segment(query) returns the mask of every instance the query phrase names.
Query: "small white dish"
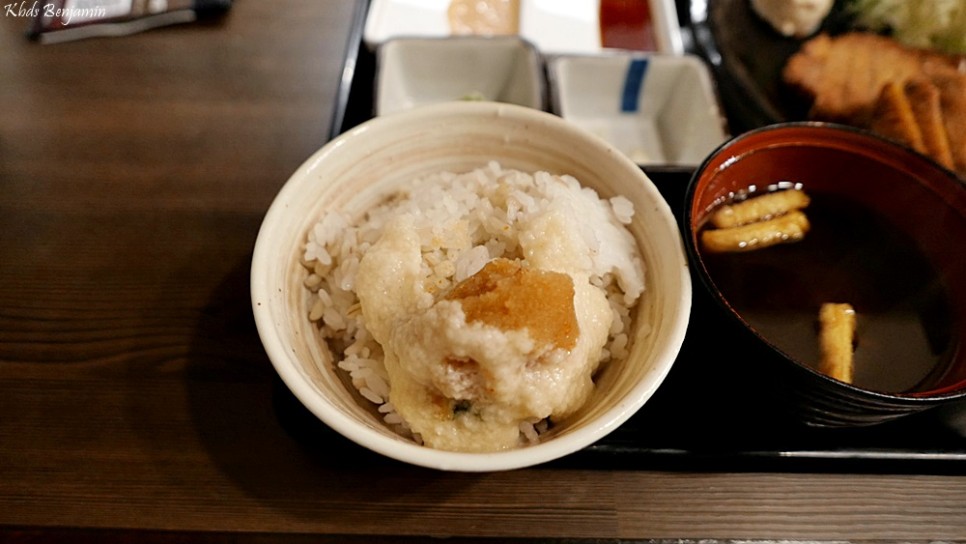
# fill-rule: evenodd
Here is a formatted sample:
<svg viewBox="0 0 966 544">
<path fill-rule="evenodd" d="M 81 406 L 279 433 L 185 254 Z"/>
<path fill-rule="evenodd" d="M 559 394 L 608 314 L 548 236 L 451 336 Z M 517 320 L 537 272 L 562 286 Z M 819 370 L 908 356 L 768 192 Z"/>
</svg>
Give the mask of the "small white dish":
<svg viewBox="0 0 966 544">
<path fill-rule="evenodd" d="M 594 54 L 602 51 L 600 20 L 600 0 L 520 0 L 519 36 L 533 43 L 542 54 Z M 401 37 L 443 37 L 452 35 L 447 13 L 452 0 L 372 0 L 363 31 L 363 41 L 373 51 L 381 44 L 391 39 Z M 673 0 L 647 0 L 658 52 L 668 54 L 682 54 L 684 50 L 679 21 Z"/>
<path fill-rule="evenodd" d="M 390 40 L 378 48 L 374 107 L 376 116 L 410 109 L 421 105 L 460 100 L 490 101 L 515 104 L 536 109 L 545 109 L 545 86 L 541 61 L 534 47 L 518 37 L 403 38 Z"/>
<path fill-rule="evenodd" d="M 714 85 L 708 69 L 700 59 L 692 55 L 673 56 L 668 55 L 612 54 L 600 56 L 559 56 L 548 60 L 548 70 L 553 109 L 560 116 L 603 138 L 640 165 L 696 167 L 712 151 L 729 137 Z"/>
</svg>

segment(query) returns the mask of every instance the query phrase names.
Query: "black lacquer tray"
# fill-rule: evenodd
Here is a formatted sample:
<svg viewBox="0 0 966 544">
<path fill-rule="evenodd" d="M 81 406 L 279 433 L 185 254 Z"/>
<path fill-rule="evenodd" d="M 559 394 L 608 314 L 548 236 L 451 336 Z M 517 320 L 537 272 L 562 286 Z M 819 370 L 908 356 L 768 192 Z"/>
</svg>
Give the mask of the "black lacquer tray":
<svg viewBox="0 0 966 544">
<path fill-rule="evenodd" d="M 748 350 L 737 344 L 728 329 L 731 325 L 703 293 L 700 283 L 695 279 L 691 320 L 683 348 L 668 378 L 644 407 L 626 423 L 597 443 L 549 466 L 612 469 L 740 470 L 966 474 L 966 429 L 957 430 L 950 422 L 952 411 L 922 413 L 870 428 L 828 429 L 806 427 L 781 411 L 762 393 L 765 385 L 746 378 L 740 382 L 732 370 L 747 364 Z M 376 58 L 363 42 L 362 36 L 368 1 L 358 0 L 330 131 L 332 138 L 371 118 Z M 677 168 L 644 168 L 678 217 L 683 211 L 685 191 L 693 171 Z M 734 119 L 729 111 L 729 124 L 736 128 L 757 122 L 753 118 Z M 701 28 L 683 28 L 686 44 L 694 43 L 691 38 Z M 306 412 L 288 422 L 306 423 L 313 418 Z M 298 407 L 286 406 L 286 411 L 303 412 Z"/>
</svg>

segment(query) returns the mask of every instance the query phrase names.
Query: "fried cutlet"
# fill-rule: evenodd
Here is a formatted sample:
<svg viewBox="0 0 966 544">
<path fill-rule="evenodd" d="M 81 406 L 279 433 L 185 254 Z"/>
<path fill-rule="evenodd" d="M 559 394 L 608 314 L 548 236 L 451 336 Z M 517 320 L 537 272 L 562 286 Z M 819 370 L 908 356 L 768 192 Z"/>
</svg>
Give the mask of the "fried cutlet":
<svg viewBox="0 0 966 544">
<path fill-rule="evenodd" d="M 905 95 L 907 96 L 922 135 L 925 153 L 948 169 L 954 169 L 954 164 L 950 147 L 948 131 L 944 122 L 944 116 L 941 104 L 941 94 L 937 86 L 928 80 L 917 78 L 906 81 L 904 87 Z"/>
<path fill-rule="evenodd" d="M 930 79 L 938 90 L 943 122 L 948 137 L 951 156 L 956 171 L 966 178 L 966 73 L 951 67 L 943 67 L 927 64 L 926 69 Z"/>
<path fill-rule="evenodd" d="M 901 142 L 922 153 L 926 152 L 922 134 L 903 84 L 893 81 L 884 85 L 876 102 L 869 127 L 873 131 L 887 138 Z"/>
<path fill-rule="evenodd" d="M 954 165 L 950 150 L 949 140 L 943 120 L 939 89 L 929 80 L 922 78 L 913 78 L 902 83 L 893 81 L 885 84 L 876 102 L 868 128 L 881 135 L 908 145 L 917 151 L 931 157 L 946 168 L 953 169 Z"/>
<path fill-rule="evenodd" d="M 834 37 L 820 35 L 808 41 L 799 52 L 790 57 L 783 71 L 783 80 L 812 100 L 811 118 L 816 119 L 865 124 L 883 86 L 889 81 L 902 81 L 921 73 L 921 61 L 917 53 L 898 44 L 891 39 L 870 33 L 854 32 Z"/>
<path fill-rule="evenodd" d="M 966 57 L 947 55 L 937 52 L 906 47 L 886 37 L 868 33 L 852 32 L 838 36 L 819 35 L 805 43 L 787 62 L 782 74 L 784 81 L 811 101 L 810 119 L 842 122 L 870 129 L 887 137 L 901 141 L 921 152 L 931 156 L 938 162 L 966 177 Z"/>
</svg>

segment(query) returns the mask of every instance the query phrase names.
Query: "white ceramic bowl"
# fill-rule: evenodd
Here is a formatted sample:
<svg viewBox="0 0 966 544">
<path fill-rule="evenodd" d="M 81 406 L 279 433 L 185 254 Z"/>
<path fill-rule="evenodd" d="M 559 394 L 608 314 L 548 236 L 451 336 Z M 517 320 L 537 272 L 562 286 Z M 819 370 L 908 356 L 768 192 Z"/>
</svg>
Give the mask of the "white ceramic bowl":
<svg viewBox="0 0 966 544">
<path fill-rule="evenodd" d="M 331 141 L 307 160 L 286 183 L 267 212 L 255 245 L 251 276 L 251 294 L 255 319 L 264 347 L 281 378 L 301 402 L 327 425 L 363 446 L 397 460 L 442 470 L 485 471 L 513 469 L 550 461 L 590 445 L 622 424 L 652 396 L 671 368 L 684 337 L 690 313 L 691 284 L 679 229 L 666 202 L 639 168 L 611 146 L 554 115 L 515 105 L 473 102 L 432 105 L 374 119 Z M 302 286 L 306 273 L 299 260 L 308 231 L 326 209 L 339 208 L 358 215 L 396 186 L 441 170 L 462 171 L 477 168 L 494 159 L 509 168 L 572 175 L 605 198 L 621 194 L 633 202 L 636 212 L 630 227 L 645 261 L 647 289 L 636 309 L 633 344 L 628 360 L 607 366 L 597 374 L 597 390 L 582 410 L 558 426 L 541 443 L 520 449 L 488 454 L 447 452 L 421 446 L 391 431 L 344 386 L 331 359 L 323 353 L 314 325 L 308 321 L 309 292 Z"/>
<path fill-rule="evenodd" d="M 728 138 L 725 121 L 710 72 L 702 60 L 693 55 L 659 55 L 615 53 L 601 56 L 561 56 L 550 59 L 548 65 L 553 110 L 564 118 L 602 137 L 640 165 L 696 167 L 716 148 Z"/>
<path fill-rule="evenodd" d="M 375 114 L 382 115 L 429 104 L 467 99 L 477 99 L 515 104 L 544 110 L 545 89 L 542 62 L 535 48 L 521 38 L 506 36 L 489 38 L 468 36 L 448 38 L 401 38 L 388 41 L 378 48 L 375 88 Z"/>
</svg>

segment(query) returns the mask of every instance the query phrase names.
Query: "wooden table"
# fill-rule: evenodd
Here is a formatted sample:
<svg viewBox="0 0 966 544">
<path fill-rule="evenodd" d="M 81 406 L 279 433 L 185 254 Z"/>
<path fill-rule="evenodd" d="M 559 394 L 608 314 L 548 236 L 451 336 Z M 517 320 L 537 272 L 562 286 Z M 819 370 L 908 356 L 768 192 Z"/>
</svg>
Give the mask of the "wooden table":
<svg viewBox="0 0 966 544">
<path fill-rule="evenodd" d="M 966 477 L 949 475 L 735 472 L 552 466 L 494 474 L 450 474 L 404 466 L 363 451 L 323 428 L 282 388 L 258 340 L 250 310 L 248 279 L 250 255 L 262 215 L 289 174 L 327 139 L 354 3 L 344 0 L 240 1 L 222 23 L 165 28 L 129 37 L 43 46 L 24 40 L 25 19 L 3 15 L 0 46 L 0 541 L 394 542 L 428 535 L 465 543 L 487 537 L 527 539 L 702 539 L 939 540 L 966 539 Z"/>
</svg>

